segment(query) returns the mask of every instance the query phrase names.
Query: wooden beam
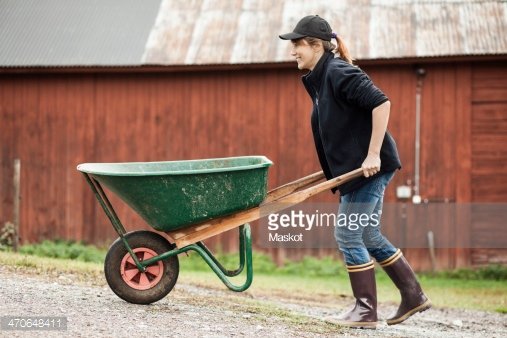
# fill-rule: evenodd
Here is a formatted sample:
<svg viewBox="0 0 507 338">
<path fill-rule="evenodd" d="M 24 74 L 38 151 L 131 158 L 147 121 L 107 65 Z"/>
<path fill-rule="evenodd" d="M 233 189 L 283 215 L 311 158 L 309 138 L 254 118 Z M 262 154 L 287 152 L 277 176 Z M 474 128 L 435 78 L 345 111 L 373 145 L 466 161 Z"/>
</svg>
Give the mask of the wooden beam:
<svg viewBox="0 0 507 338">
<path fill-rule="evenodd" d="M 266 198 L 264 202 L 265 203 L 276 200 L 293 192 L 299 189 L 304 188 L 311 184 L 319 181 L 325 177 L 323 171 L 321 171 L 307 176 L 296 181 L 283 185 L 272 190 L 268 193 Z"/>
<path fill-rule="evenodd" d="M 14 227 L 13 244 L 13 248 L 14 252 L 18 252 L 19 240 L 19 234 L 20 212 L 20 159 L 14 159 L 14 168 L 13 185 L 14 189 L 13 204 L 13 221 Z"/>
</svg>

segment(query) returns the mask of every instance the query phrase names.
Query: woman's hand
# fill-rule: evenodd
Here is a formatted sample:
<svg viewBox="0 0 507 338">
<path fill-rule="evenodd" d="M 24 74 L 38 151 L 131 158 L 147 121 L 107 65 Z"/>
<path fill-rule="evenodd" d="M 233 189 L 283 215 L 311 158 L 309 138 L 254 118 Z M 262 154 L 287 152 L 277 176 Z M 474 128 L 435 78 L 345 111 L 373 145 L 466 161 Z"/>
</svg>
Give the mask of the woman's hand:
<svg viewBox="0 0 507 338">
<path fill-rule="evenodd" d="M 363 173 L 365 177 L 373 176 L 374 175 L 380 171 L 381 162 L 379 154 L 369 152 L 365 160 L 363 162 L 361 168 L 363 169 Z"/>
</svg>

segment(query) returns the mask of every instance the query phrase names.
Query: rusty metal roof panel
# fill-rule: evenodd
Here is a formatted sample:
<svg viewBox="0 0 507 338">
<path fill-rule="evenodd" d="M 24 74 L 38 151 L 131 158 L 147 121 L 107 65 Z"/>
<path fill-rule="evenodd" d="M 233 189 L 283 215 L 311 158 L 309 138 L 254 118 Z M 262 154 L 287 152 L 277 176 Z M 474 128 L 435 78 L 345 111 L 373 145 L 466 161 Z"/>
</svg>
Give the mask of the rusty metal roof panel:
<svg viewBox="0 0 507 338">
<path fill-rule="evenodd" d="M 196 1 L 162 0 L 164 10 L 160 11 L 143 58 L 145 64 L 179 65 L 188 64 L 231 64 L 277 62 L 291 61 L 290 44 L 278 39 L 278 34 L 291 31 L 301 17 L 310 14 L 317 14 L 327 19 L 339 35 L 346 41 L 353 56 L 357 59 L 378 59 L 464 55 L 483 55 L 507 54 L 507 1 L 451 0 L 446 1 L 426 0 L 354 0 L 340 1 L 318 0 L 309 1 L 303 0 L 269 1 L 263 0 L 206 0 Z"/>
</svg>

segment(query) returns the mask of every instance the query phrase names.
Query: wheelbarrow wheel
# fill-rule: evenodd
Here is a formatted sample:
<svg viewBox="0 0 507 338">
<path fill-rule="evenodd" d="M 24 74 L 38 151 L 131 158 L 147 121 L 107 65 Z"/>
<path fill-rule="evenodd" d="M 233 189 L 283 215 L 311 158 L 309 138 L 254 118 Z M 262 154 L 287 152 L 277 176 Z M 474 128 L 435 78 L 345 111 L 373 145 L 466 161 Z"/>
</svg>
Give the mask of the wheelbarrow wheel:
<svg viewBox="0 0 507 338">
<path fill-rule="evenodd" d="M 138 304 L 150 304 L 164 298 L 173 288 L 177 280 L 179 272 L 179 263 L 177 255 L 172 256 L 165 260 L 160 261 L 148 267 L 145 272 L 141 272 L 137 267 L 120 237 L 111 246 L 106 256 L 104 269 L 107 282 L 114 293 L 124 300 L 131 303 Z M 154 232 L 148 231 L 135 231 L 126 234 L 125 237 L 138 259 L 142 261 L 171 250 L 176 247 L 171 244 L 162 236 Z"/>
</svg>

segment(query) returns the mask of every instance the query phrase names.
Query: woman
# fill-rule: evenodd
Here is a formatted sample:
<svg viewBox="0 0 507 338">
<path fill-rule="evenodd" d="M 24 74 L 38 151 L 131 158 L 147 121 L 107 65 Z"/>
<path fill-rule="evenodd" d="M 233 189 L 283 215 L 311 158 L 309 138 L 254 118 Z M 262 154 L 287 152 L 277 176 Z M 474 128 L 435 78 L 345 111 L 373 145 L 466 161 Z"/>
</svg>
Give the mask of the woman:
<svg viewBox="0 0 507 338">
<path fill-rule="evenodd" d="M 386 186 L 401 166 L 395 142 L 387 130 L 390 107 L 389 99 L 377 88 L 363 71 L 352 64 L 352 60 L 342 40 L 333 32 L 327 21 L 318 16 L 306 16 L 298 22 L 293 32 L 278 36 L 292 42 L 291 54 L 296 60 L 299 69 L 310 71 L 301 79 L 313 102 L 311 123 L 317 154 L 322 168 L 328 180 L 359 167 L 363 169 L 364 177 L 339 186 L 340 196 L 339 213 L 348 216 L 354 214 L 368 216 L 367 226 L 351 227 L 336 225 L 335 238 L 344 257 L 356 303 L 353 309 L 339 317 L 337 322 L 342 325 L 375 329 L 377 322 L 377 301 L 373 257 L 381 265 L 400 291 L 401 303 L 396 313 L 386 320 L 389 325 L 401 323 L 412 315 L 430 308 L 432 304 L 423 292 L 413 271 L 399 249 L 395 248 L 381 233 L 378 221 L 382 210 L 383 197 Z M 331 43 L 332 38 L 336 39 L 337 47 Z"/>
</svg>

